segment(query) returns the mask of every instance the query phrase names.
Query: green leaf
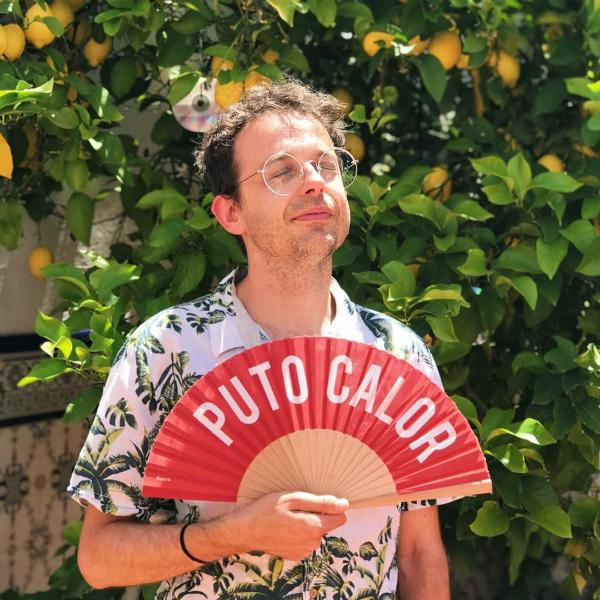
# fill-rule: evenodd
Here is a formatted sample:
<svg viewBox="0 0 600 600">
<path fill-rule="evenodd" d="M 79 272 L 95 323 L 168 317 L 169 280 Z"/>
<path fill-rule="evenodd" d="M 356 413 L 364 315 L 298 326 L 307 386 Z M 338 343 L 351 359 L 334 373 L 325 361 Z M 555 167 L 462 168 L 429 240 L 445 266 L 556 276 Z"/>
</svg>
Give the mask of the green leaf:
<svg viewBox="0 0 600 600">
<path fill-rule="evenodd" d="M 268 4 L 274 8 L 277 12 L 280 18 L 284 21 L 290 26 L 293 27 L 294 23 L 294 16 L 295 12 L 298 7 L 298 2 L 295 0 L 267 0 Z"/>
<path fill-rule="evenodd" d="M 20 201 L 2 201 L 0 204 L 0 244 L 10 251 L 16 249 L 22 234 L 22 227 L 23 207 Z"/>
<path fill-rule="evenodd" d="M 578 272 L 591 277 L 595 277 L 600 276 L 600 236 L 595 239 L 586 250 L 580 263 L 575 270 Z"/>
<path fill-rule="evenodd" d="M 402 296 L 412 296 L 414 293 L 416 284 L 414 275 L 404 264 L 398 261 L 390 261 L 381 267 L 381 271 L 388 277 L 391 282 L 398 285 L 402 290 Z"/>
<path fill-rule="evenodd" d="M 576 402 L 574 406 L 576 412 L 583 424 L 595 433 L 600 435 L 600 399 L 589 397 Z"/>
<path fill-rule="evenodd" d="M 416 57 L 410 60 L 417 66 L 425 87 L 431 96 L 436 102 L 440 102 L 444 94 L 448 80 L 448 75 L 438 59 L 432 55 L 423 55 L 425 56 Z"/>
<path fill-rule="evenodd" d="M 158 49 L 157 58 L 158 65 L 165 67 L 169 67 L 177 65 L 184 64 L 197 49 L 197 35 L 183 35 L 177 31 L 172 27 L 168 25 L 157 32 Z"/>
<path fill-rule="evenodd" d="M 74 547 L 78 547 L 82 529 L 83 525 L 82 520 L 78 519 L 71 522 L 63 529 L 61 538 L 69 545 Z"/>
<path fill-rule="evenodd" d="M 215 220 L 208 213 L 203 207 L 195 206 L 192 210 L 192 216 L 186 222 L 188 226 L 197 231 L 201 231 L 206 229 L 210 227 L 214 224 Z"/>
<path fill-rule="evenodd" d="M 96 290 L 98 297 L 102 300 L 109 300 L 112 291 L 119 286 L 139 279 L 139 267 L 136 265 L 122 264 L 117 262 L 111 261 L 108 267 L 103 269 L 98 269 L 90 274 L 90 282 Z"/>
<path fill-rule="evenodd" d="M 458 342 L 459 340 L 455 333 L 452 321 L 449 317 L 436 317 L 427 315 L 425 318 L 427 322 L 430 326 L 435 336 L 445 342 Z"/>
<path fill-rule="evenodd" d="M 52 16 L 48 16 L 41 19 L 45 24 L 55 37 L 59 37 L 63 35 L 64 31 L 64 26 L 57 18 Z M 38 17 L 34 21 L 40 20 Z"/>
<path fill-rule="evenodd" d="M 492 407 L 487 412 L 482 422 L 482 427 L 481 436 L 482 440 L 487 440 L 490 432 L 497 428 L 506 426 L 510 424 L 514 416 L 514 409 L 501 409 L 497 407 Z"/>
<path fill-rule="evenodd" d="M 565 173 L 546 172 L 535 176 L 529 185 L 529 189 L 534 189 L 539 188 L 564 193 L 573 192 L 584 185 Z"/>
<path fill-rule="evenodd" d="M 484 502 L 483 506 L 477 511 L 477 515 L 474 521 L 470 525 L 470 529 L 477 535 L 483 537 L 494 537 L 506 533 L 510 524 L 510 518 L 502 510 L 497 501 L 489 500 Z"/>
<path fill-rule="evenodd" d="M 438 300 L 445 300 L 456 301 L 462 306 L 468 308 L 469 304 L 462 295 L 460 285 L 433 285 L 427 287 L 421 295 L 416 299 L 416 303 L 428 302 Z"/>
<path fill-rule="evenodd" d="M 478 427 L 480 427 L 480 422 L 478 418 L 477 410 L 475 406 L 471 400 L 460 395 L 455 394 L 451 396 L 451 398 L 457 406 L 463 416 Z"/>
<path fill-rule="evenodd" d="M 65 410 L 63 420 L 67 422 L 78 422 L 82 421 L 92 414 L 96 409 L 102 394 L 102 386 L 93 386 L 86 389 L 68 404 Z"/>
<path fill-rule="evenodd" d="M 524 473 L 529 472 L 523 456 L 515 445 L 510 443 L 504 445 L 498 446 L 487 450 L 486 453 L 491 455 L 498 459 L 503 466 L 510 471 L 516 473 Z"/>
<path fill-rule="evenodd" d="M 68 336 L 70 335 L 68 327 L 61 321 L 45 314 L 41 311 L 38 311 L 35 324 L 35 332 L 40 336 L 53 342 L 57 342 L 62 336 Z"/>
<path fill-rule="evenodd" d="M 154 600 L 156 596 L 159 587 L 160 587 L 161 583 L 159 581 L 158 583 L 146 584 L 141 586 L 143 600 Z"/>
<path fill-rule="evenodd" d="M 317 18 L 320 24 L 327 28 L 335 26 L 337 10 L 336 0 L 308 0 L 309 9 Z"/>
<path fill-rule="evenodd" d="M 494 215 L 482 207 L 479 203 L 474 200 L 468 199 L 461 199 L 457 194 L 457 201 L 449 200 L 445 205 L 457 216 L 469 220 L 482 222 L 490 219 L 494 217 Z"/>
<path fill-rule="evenodd" d="M 227 59 L 235 63 L 238 61 L 238 55 L 237 50 L 230 46 L 223 44 L 214 44 L 203 49 L 202 53 L 208 56 L 217 56 L 222 58 Z"/>
<path fill-rule="evenodd" d="M 502 206 L 509 205 L 515 203 L 515 198 L 504 182 L 482 187 L 482 190 L 491 204 Z"/>
<path fill-rule="evenodd" d="M 520 199 L 523 199 L 526 193 L 527 188 L 531 181 L 531 170 L 521 151 L 508 161 L 507 170 L 508 176 L 513 180 L 515 192 Z"/>
<path fill-rule="evenodd" d="M 51 358 L 38 363 L 31 369 L 27 376 L 23 377 L 18 383 L 18 387 L 23 387 L 37 381 L 49 381 L 64 373 L 72 371 L 64 360 L 60 358 Z"/>
<path fill-rule="evenodd" d="M 559 537 L 568 538 L 572 538 L 571 524 L 568 514 L 557 505 L 542 508 L 532 513 L 524 514 L 525 518 L 534 523 L 539 525 L 548 531 Z"/>
<path fill-rule="evenodd" d="M 74 129 L 78 127 L 80 123 L 79 117 L 75 111 L 67 106 L 57 110 L 55 109 L 47 110 L 44 114 L 44 116 L 55 125 L 63 129 Z"/>
<path fill-rule="evenodd" d="M 530 246 L 523 244 L 516 245 L 518 246 L 506 248 L 494 263 L 495 269 L 505 269 L 527 273 L 538 274 L 542 272 L 537 260 L 537 256 L 535 250 Z"/>
<path fill-rule="evenodd" d="M 547 242 L 538 237 L 536 244 L 536 248 L 537 262 L 544 273 L 551 279 L 553 279 L 560 265 L 568 253 L 568 241 L 563 238 L 559 238 L 551 242 Z"/>
<path fill-rule="evenodd" d="M 556 442 L 554 438 L 539 421 L 531 418 L 527 418 L 522 421 L 501 426 L 494 429 L 488 434 L 486 440 L 489 441 L 498 436 L 505 435 L 509 435 L 529 442 L 533 444 L 543 446 L 552 444 Z"/>
<path fill-rule="evenodd" d="M 594 227 L 589 220 L 580 219 L 572 222 L 565 228 L 560 230 L 560 234 L 571 242 L 576 247 L 578 251 L 584 254 L 588 248 L 597 238 Z"/>
<path fill-rule="evenodd" d="M 352 110 L 347 116 L 354 122 L 359 123 L 366 123 L 368 120 L 365 107 L 363 104 L 355 104 Z"/>
<path fill-rule="evenodd" d="M 68 199 L 65 210 L 66 223 L 70 231 L 77 240 L 87 245 L 89 244 L 95 208 L 95 204 L 94 200 L 85 194 L 78 192 L 74 192 Z"/>
<path fill-rule="evenodd" d="M 161 219 L 164 221 L 172 217 L 178 217 L 189 207 L 189 203 L 185 197 L 174 189 L 166 188 L 164 189 L 151 191 L 143 196 L 135 205 L 139 208 L 145 209 L 160 206 Z"/>
<path fill-rule="evenodd" d="M 600 214 L 600 196 L 585 197 L 582 204 L 581 217 L 583 219 L 592 219 Z"/>
<path fill-rule="evenodd" d="M 117 60 L 111 67 L 109 77 L 109 86 L 115 97 L 120 98 L 126 95 L 132 88 L 136 81 L 137 71 L 139 66 L 137 60 L 132 56 L 126 56 Z"/>
<path fill-rule="evenodd" d="M 535 310 L 537 303 L 538 296 L 537 287 L 533 279 L 527 276 L 523 276 L 521 277 L 517 277 L 510 280 L 512 285 L 517 292 L 524 298 L 531 309 Z"/>
<path fill-rule="evenodd" d="M 539 374 L 547 372 L 547 368 L 546 365 L 540 356 L 536 353 L 525 351 L 516 355 L 512 362 L 512 372 L 516 374 L 519 370 L 524 369 L 529 372 Z"/>
<path fill-rule="evenodd" d="M 93 292 L 86 277 L 81 270 L 74 266 L 67 264 L 54 263 L 44 268 L 43 272 L 47 279 L 53 279 L 64 282 L 72 286 L 80 292 L 83 297 L 92 296 Z"/>
<path fill-rule="evenodd" d="M 201 250 L 195 250 L 193 251 L 177 255 L 175 261 L 175 273 L 171 287 L 171 292 L 177 297 L 182 296 L 195 289 L 205 275 L 207 262 L 205 253 Z"/>
<path fill-rule="evenodd" d="M 600 513 L 600 500 L 590 496 L 581 496 L 575 500 L 569 509 L 568 514 L 573 526 L 585 528 L 592 526 L 594 522 Z"/>
<path fill-rule="evenodd" d="M 490 175 L 503 178 L 508 176 L 507 166 L 502 159 L 496 156 L 490 156 L 477 159 L 469 159 L 474 169 L 479 173 L 485 175 Z"/>
<path fill-rule="evenodd" d="M 280 63 L 291 67 L 305 73 L 310 70 L 310 65 L 301 50 L 292 48 L 283 51 L 280 56 Z"/>
<path fill-rule="evenodd" d="M 464 275 L 471 277 L 475 277 L 484 276 L 491 272 L 486 268 L 486 256 L 483 250 L 479 248 L 468 249 L 467 259 L 463 264 L 457 267 L 457 270 Z"/>
</svg>

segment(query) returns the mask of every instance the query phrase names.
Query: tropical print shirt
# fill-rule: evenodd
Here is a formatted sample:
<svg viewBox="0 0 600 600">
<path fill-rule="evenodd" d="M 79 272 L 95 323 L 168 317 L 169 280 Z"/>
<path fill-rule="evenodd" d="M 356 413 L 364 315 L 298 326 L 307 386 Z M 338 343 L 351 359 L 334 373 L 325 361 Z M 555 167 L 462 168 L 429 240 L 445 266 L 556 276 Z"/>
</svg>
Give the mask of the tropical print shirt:
<svg viewBox="0 0 600 600">
<path fill-rule="evenodd" d="M 225 503 L 176 501 L 145 497 L 141 494 L 143 475 L 149 451 L 163 421 L 184 392 L 204 374 L 224 360 L 245 349 L 268 341 L 268 336 L 251 318 L 235 294 L 235 282 L 243 276 L 243 271 L 233 271 L 209 295 L 162 311 L 138 327 L 129 337 L 116 358 L 88 436 L 77 461 L 68 490 L 74 499 L 84 505 L 90 504 L 103 512 L 119 516 L 136 516 L 139 520 L 157 523 L 175 520 L 186 522 L 214 518 L 234 507 Z M 162 582 L 157 593 L 157 600 L 178 600 L 188 595 L 211 599 L 250 600 L 254 598 L 298 600 L 311 598 L 336 600 L 363 599 L 390 599 L 395 597 L 397 578 L 395 555 L 401 512 L 427 506 L 434 500 L 373 509 L 349 510 L 347 523 L 323 537 L 320 550 L 304 561 L 296 562 L 258 553 L 234 555 L 201 566 L 196 570 Z M 391 352 L 415 366 L 441 387 L 439 374 L 426 345 L 414 332 L 392 318 L 353 303 L 333 278 L 330 291 L 335 303 L 335 315 L 327 335 L 371 344 Z"/>
</svg>

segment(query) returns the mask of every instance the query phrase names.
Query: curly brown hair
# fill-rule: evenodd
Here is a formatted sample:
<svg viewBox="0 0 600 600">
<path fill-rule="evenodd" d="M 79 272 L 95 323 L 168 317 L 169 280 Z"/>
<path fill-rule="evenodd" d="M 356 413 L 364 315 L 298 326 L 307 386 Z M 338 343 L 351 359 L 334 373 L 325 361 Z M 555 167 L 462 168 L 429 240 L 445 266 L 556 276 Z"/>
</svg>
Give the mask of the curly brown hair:
<svg viewBox="0 0 600 600">
<path fill-rule="evenodd" d="M 343 147 L 345 142 L 344 123 L 344 105 L 332 96 L 315 90 L 296 80 L 290 78 L 282 81 L 254 86 L 244 93 L 239 103 L 233 105 L 220 114 L 215 125 L 204 135 L 200 148 L 195 154 L 196 164 L 202 175 L 206 186 L 212 193 L 230 195 L 235 201 L 239 201 L 237 181 L 238 176 L 234 153 L 234 145 L 237 137 L 247 123 L 268 112 L 287 113 L 296 113 L 313 118 L 325 127 L 335 146 Z"/>
</svg>

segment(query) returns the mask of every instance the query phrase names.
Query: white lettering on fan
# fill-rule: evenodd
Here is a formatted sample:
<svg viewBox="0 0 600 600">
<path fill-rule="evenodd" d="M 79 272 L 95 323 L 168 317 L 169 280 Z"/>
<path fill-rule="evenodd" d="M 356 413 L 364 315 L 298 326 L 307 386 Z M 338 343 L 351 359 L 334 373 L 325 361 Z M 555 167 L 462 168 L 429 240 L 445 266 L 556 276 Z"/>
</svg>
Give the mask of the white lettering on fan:
<svg viewBox="0 0 600 600">
<path fill-rule="evenodd" d="M 421 450 L 416 459 L 422 463 L 434 452 L 449 447 L 456 439 L 456 432 L 448 420 L 426 430 L 436 411 L 435 403 L 431 398 L 421 397 L 411 404 L 396 420 L 394 427 L 398 437 L 407 439 L 414 438 L 409 444 L 410 450 Z M 243 424 L 254 424 L 260 417 L 260 400 L 266 399 L 271 410 L 278 410 L 280 406 L 270 380 L 272 365 L 267 361 L 248 368 L 248 374 L 258 378 L 260 385 L 253 397 L 238 376 L 234 376 L 217 388 L 219 392 L 235 417 Z M 382 368 L 379 364 L 371 364 L 362 376 L 348 404 L 353 409 L 361 408 L 387 425 L 392 425 L 393 419 L 386 411 L 400 392 L 405 381 L 403 375 L 398 377 L 383 397 L 384 390 L 379 390 Z M 285 398 L 292 404 L 302 404 L 309 399 L 309 386 L 303 361 L 299 356 L 289 355 L 282 360 L 280 365 L 285 391 Z M 350 375 L 354 372 L 351 359 L 345 355 L 338 355 L 332 359 L 327 377 L 326 398 L 330 403 L 339 404 L 347 402 L 352 390 L 348 385 L 343 385 L 343 374 Z M 222 408 L 209 401 L 201 403 L 194 413 L 194 417 L 211 433 L 229 447 L 234 440 L 223 430 L 226 424 L 226 415 Z M 377 398 L 382 396 L 383 400 L 376 406 Z"/>
</svg>

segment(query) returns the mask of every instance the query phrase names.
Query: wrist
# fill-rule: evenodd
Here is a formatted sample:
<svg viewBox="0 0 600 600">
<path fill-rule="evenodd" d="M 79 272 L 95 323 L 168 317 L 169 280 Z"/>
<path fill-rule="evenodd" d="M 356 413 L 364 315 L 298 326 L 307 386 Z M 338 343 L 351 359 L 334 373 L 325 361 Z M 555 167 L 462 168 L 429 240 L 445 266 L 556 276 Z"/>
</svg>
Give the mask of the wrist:
<svg viewBox="0 0 600 600">
<path fill-rule="evenodd" d="M 243 553 L 248 551 L 241 533 L 243 529 L 237 526 L 236 520 L 230 518 L 230 514 L 216 519 L 205 522 L 197 522 L 190 525 L 185 532 L 185 545 L 189 553 L 194 557 L 205 562 L 211 562 L 235 554 Z"/>
</svg>

